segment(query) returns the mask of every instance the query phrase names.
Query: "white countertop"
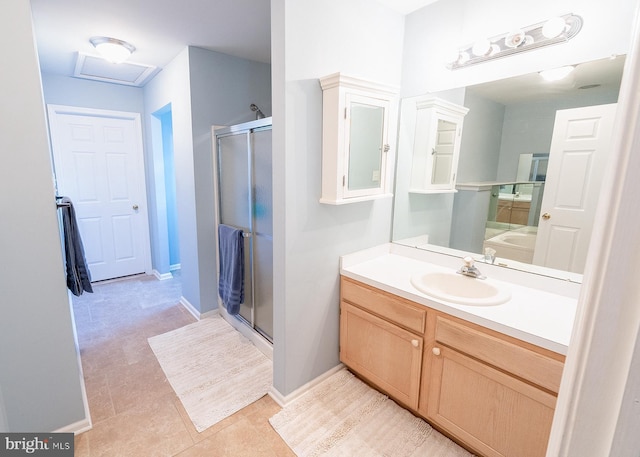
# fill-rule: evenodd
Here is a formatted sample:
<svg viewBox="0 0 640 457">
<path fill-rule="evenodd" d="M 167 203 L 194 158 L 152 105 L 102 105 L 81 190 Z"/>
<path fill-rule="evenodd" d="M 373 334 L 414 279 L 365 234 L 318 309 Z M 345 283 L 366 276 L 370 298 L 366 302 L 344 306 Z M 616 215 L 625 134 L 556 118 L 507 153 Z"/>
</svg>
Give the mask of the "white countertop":
<svg viewBox="0 0 640 457">
<path fill-rule="evenodd" d="M 442 263 L 429 262 L 419 259 L 409 251 L 389 245 L 379 247 L 341 257 L 341 274 L 412 301 L 561 354 L 566 355 L 570 339 L 577 306 L 577 293 L 561 294 L 498 279 L 482 268 L 489 265 L 477 264 L 483 273 L 499 286 L 510 288 L 512 298 L 504 304 L 491 306 L 469 306 L 432 299 L 415 288 L 410 281 L 412 275 L 434 271 L 444 271 L 451 272 L 451 258 Z"/>
</svg>

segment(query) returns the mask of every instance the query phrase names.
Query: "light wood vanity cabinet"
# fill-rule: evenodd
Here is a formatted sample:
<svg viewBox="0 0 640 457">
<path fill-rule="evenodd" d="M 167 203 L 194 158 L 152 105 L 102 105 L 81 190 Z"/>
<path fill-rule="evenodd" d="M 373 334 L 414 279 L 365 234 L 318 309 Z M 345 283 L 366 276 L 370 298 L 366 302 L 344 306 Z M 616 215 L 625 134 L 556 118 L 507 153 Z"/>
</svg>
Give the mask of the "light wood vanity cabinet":
<svg viewBox="0 0 640 457">
<path fill-rule="evenodd" d="M 341 359 L 349 368 L 434 425 L 464 446 L 483 456 L 541 457 L 545 454 L 564 362 L 563 356 L 398 297 L 343 277 L 341 284 Z"/>
<path fill-rule="evenodd" d="M 528 201 L 519 201 L 500 199 L 498 203 L 496 218 L 497 223 L 498 222 L 510 223 L 520 225 L 527 225 L 528 223 L 530 209 L 531 203 Z"/>
<path fill-rule="evenodd" d="M 417 409 L 418 404 L 423 355 L 423 336 L 426 318 L 426 311 L 406 304 L 394 297 L 343 278 L 341 289 L 340 358 L 342 362 L 367 380 L 401 403 L 412 409 Z"/>
</svg>

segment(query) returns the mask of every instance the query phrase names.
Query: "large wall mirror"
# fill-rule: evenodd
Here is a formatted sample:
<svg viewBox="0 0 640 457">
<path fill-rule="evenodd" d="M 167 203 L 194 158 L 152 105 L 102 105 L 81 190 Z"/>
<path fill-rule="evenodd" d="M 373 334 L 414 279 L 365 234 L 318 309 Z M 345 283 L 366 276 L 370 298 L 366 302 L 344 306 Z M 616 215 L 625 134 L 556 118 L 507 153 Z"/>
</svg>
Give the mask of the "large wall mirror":
<svg viewBox="0 0 640 457">
<path fill-rule="evenodd" d="M 578 64 L 569 76 L 559 81 L 547 81 L 536 73 L 430 94 L 468 108 L 460 148 L 456 194 L 419 195 L 408 191 L 408 177 L 411 171 L 412 146 L 415 134 L 402 119 L 410 113 L 402 107 L 416 102 L 412 99 L 402 100 L 399 132 L 393 229 L 393 242 L 459 256 L 472 254 L 474 258 L 504 266 L 580 282 L 596 208 L 588 208 L 590 221 L 578 232 L 563 219 L 562 209 L 575 213 L 586 198 L 597 199 L 611 139 L 594 146 L 581 140 L 601 135 L 607 122 L 601 121 L 599 107 L 609 106 L 606 116 L 614 117 L 624 63 L 624 55 Z M 598 161 L 590 151 L 599 147 Z"/>
</svg>

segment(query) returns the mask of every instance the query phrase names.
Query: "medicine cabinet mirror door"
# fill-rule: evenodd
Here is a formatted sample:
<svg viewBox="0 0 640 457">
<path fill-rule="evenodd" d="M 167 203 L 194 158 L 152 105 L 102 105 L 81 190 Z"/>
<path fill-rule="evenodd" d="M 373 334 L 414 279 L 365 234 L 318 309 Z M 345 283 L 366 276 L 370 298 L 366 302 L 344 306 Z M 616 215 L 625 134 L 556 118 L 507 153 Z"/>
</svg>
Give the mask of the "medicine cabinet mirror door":
<svg viewBox="0 0 640 457">
<path fill-rule="evenodd" d="M 348 198 L 379 194 L 385 192 L 386 162 L 386 157 L 389 147 L 387 141 L 387 133 L 389 106 L 389 101 L 353 94 L 346 94 L 345 151 L 344 197 Z"/>
</svg>

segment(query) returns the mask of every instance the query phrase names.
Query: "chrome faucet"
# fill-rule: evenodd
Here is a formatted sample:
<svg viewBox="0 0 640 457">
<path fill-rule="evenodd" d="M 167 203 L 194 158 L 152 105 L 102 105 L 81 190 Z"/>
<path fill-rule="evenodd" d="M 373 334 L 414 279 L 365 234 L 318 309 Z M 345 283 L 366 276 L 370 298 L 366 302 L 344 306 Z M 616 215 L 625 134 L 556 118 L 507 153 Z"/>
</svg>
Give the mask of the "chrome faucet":
<svg viewBox="0 0 640 457">
<path fill-rule="evenodd" d="M 474 266 L 474 261 L 472 257 L 468 256 L 463 259 L 464 264 L 457 272 L 457 273 L 474 278 L 481 279 L 486 279 L 486 276 L 482 275 L 480 271 Z"/>
</svg>

